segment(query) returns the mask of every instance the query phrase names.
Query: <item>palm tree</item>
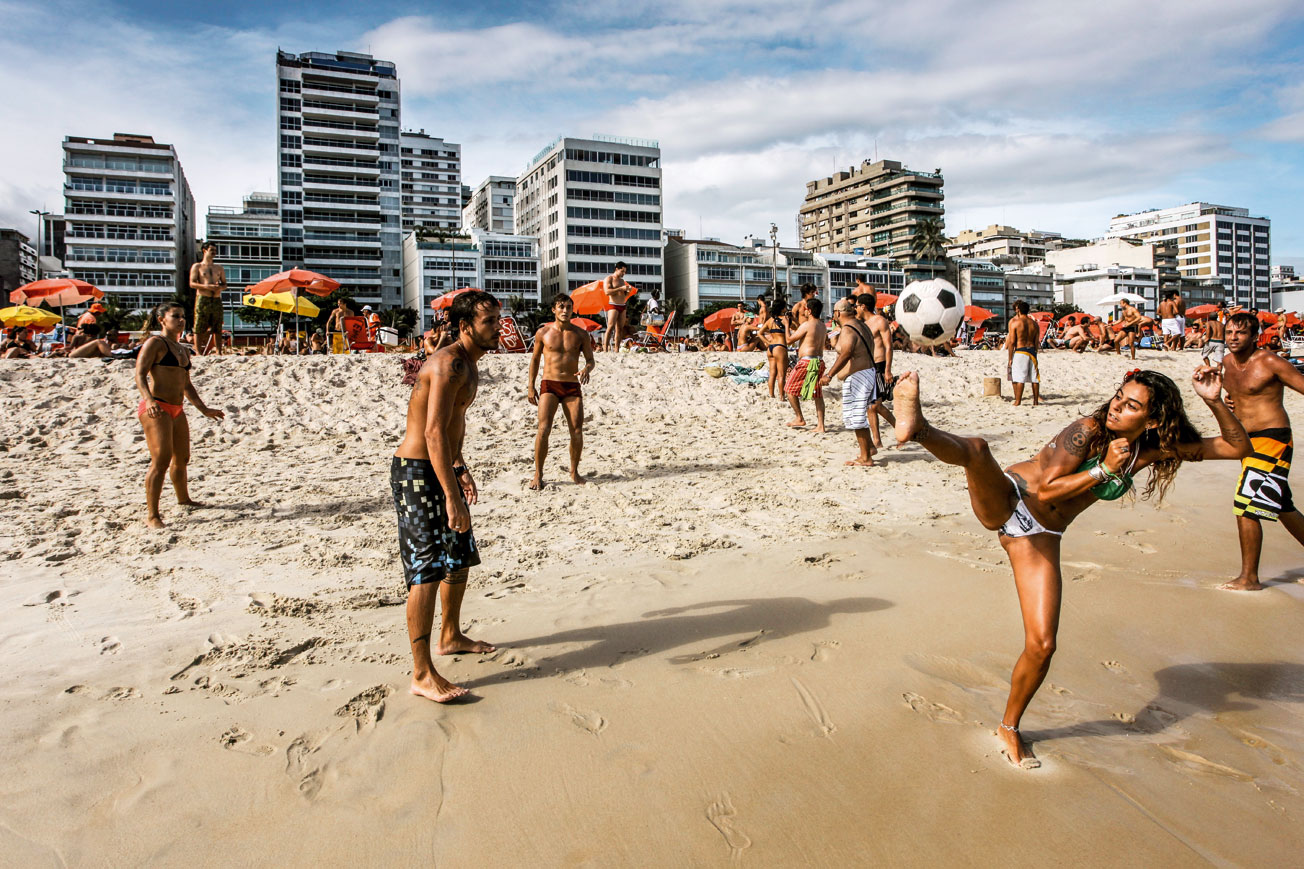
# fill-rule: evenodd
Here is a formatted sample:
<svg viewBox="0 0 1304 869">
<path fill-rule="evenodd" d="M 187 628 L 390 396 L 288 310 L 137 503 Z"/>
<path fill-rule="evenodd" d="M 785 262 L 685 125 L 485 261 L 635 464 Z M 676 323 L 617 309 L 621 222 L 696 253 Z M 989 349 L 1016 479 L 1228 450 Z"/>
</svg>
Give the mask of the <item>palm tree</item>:
<svg viewBox="0 0 1304 869">
<path fill-rule="evenodd" d="M 936 260 L 944 256 L 946 246 L 951 240 L 944 235 L 942 221 L 932 217 L 919 219 L 916 223 L 915 231 L 910 240 L 910 248 L 912 257 L 917 260 L 929 260 L 930 278 L 935 277 L 936 267 Z"/>
</svg>

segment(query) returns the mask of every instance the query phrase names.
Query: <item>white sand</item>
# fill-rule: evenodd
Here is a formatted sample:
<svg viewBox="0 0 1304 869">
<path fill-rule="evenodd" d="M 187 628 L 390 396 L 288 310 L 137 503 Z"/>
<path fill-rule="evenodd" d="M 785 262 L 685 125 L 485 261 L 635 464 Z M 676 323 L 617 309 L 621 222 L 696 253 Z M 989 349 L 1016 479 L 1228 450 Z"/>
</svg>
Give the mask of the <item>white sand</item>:
<svg viewBox="0 0 1304 869">
<path fill-rule="evenodd" d="M 1272 587 L 1253 596 L 1214 590 L 1240 566 L 1230 505 L 1234 463 L 1187 466 L 1165 505 L 1100 504 L 1064 538 L 1065 598 L 1059 653 L 1023 724 L 1045 765 L 1031 774 L 1010 768 L 991 737 L 1022 636 L 1009 572 L 995 539 L 971 518 L 962 475 L 913 447 L 884 453 L 877 469 L 844 468 L 855 448 L 831 393 L 828 435 L 786 429 L 787 411 L 755 390 L 699 374 L 702 362 L 760 356 L 696 354 L 667 357 L 602 357 L 587 395 L 586 488 L 565 483 L 566 431 L 558 419 L 543 493 L 528 492 L 535 411 L 524 401 L 524 357 L 485 359 L 482 392 L 469 417 L 467 455 L 483 499 L 472 515 L 484 555 L 463 607 L 468 631 L 502 645 L 498 654 L 444 659 L 442 672 L 474 690 L 475 701 L 445 708 L 408 696 L 408 648 L 387 471 L 408 398 L 394 357 L 198 360 L 194 373 L 200 395 L 229 414 L 221 424 L 193 414 L 192 494 L 212 507 L 188 512 L 163 499 L 166 531 L 144 529 L 142 479 L 147 462 L 129 367 L 81 360 L 2 363 L 0 410 L 0 665 L 8 674 L 0 699 L 9 738 L 0 750 L 0 861 L 7 865 L 201 864 L 690 865 L 1000 864 L 1293 864 L 1304 851 L 1304 672 L 1301 550 L 1280 527 L 1266 525 L 1263 575 Z M 956 361 L 907 356 L 895 368 L 920 367 L 929 416 L 939 427 L 988 436 L 999 459 L 1016 462 L 1109 393 L 1129 359 L 1050 353 L 1041 362 L 1050 402 L 1038 409 L 980 397 L 982 376 L 1002 373 L 1003 353 L 976 353 Z M 1213 434 L 1212 420 L 1188 387 L 1195 354 L 1144 354 L 1138 361 L 1179 379 L 1198 427 Z"/>
</svg>

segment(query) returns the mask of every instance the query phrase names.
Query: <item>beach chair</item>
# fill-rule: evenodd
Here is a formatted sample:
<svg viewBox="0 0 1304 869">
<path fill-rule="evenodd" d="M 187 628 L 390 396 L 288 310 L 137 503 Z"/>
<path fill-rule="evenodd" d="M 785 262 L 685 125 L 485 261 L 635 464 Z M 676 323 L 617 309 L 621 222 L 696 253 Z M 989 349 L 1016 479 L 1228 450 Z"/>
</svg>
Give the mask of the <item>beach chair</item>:
<svg viewBox="0 0 1304 869">
<path fill-rule="evenodd" d="M 509 353 L 524 353 L 530 351 L 532 338 L 527 339 L 521 332 L 514 316 L 509 315 L 500 317 L 499 346 L 494 352 Z"/>
<path fill-rule="evenodd" d="M 672 327 L 676 312 L 671 310 L 670 315 L 660 328 L 650 323 L 645 330 L 638 333 L 635 337 L 635 346 L 640 346 L 650 350 L 656 349 L 665 350 L 666 337 Z"/>
<path fill-rule="evenodd" d="M 341 326 L 347 350 L 351 352 L 384 352 L 383 348 L 370 338 L 365 318 L 358 316 L 348 316 L 341 318 Z"/>
</svg>

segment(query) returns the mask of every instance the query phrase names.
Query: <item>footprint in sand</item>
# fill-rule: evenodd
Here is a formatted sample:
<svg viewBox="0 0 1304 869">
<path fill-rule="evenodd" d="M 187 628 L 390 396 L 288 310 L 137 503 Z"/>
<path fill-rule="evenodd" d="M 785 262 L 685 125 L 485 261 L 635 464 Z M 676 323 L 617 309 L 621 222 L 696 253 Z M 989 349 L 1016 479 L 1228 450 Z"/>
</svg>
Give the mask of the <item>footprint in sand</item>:
<svg viewBox="0 0 1304 869">
<path fill-rule="evenodd" d="M 367 689 L 353 697 L 350 701 L 336 710 L 335 715 L 339 717 L 352 718 L 356 726 L 356 732 L 370 729 L 383 717 L 386 698 L 393 693 L 393 688 L 387 684 L 379 684 Z"/>
<path fill-rule="evenodd" d="M 820 662 L 829 660 L 832 655 L 832 650 L 838 647 L 840 643 L 834 640 L 822 640 L 814 643 L 810 660 Z"/>
<path fill-rule="evenodd" d="M 964 722 L 960 713 L 953 709 L 942 704 L 932 702 L 921 696 L 912 692 L 902 693 L 903 701 L 913 710 L 936 722 L 959 724 Z"/>
<path fill-rule="evenodd" d="M 108 636 L 102 638 L 100 642 L 100 654 L 114 654 L 120 651 L 122 645 L 119 639 L 115 636 Z"/>
<path fill-rule="evenodd" d="M 575 726 L 592 735 L 597 736 L 607 727 L 607 721 L 597 712 L 576 709 L 568 704 L 552 705 L 553 711 L 571 721 Z"/>
<path fill-rule="evenodd" d="M 109 689 L 101 698 L 103 700 L 111 700 L 116 701 L 140 698 L 141 696 L 140 692 L 134 687 L 125 687 L 118 686 Z"/>
<path fill-rule="evenodd" d="M 22 605 L 27 607 L 51 604 L 58 602 L 65 599 L 65 593 L 62 589 L 57 589 L 52 591 L 44 592 L 34 595 L 25 600 Z"/>
<path fill-rule="evenodd" d="M 832 721 L 822 703 L 805 684 L 793 677 L 791 680 L 807 713 L 819 730 L 822 736 L 831 739 L 831 735 L 837 730 L 836 726 Z"/>
<path fill-rule="evenodd" d="M 1116 660 L 1106 660 L 1101 662 L 1101 665 L 1112 672 L 1121 675 L 1128 675 L 1128 671 L 1126 667 Z"/>
<path fill-rule="evenodd" d="M 1246 745 L 1266 753 L 1273 763 L 1277 765 L 1283 765 L 1287 763 L 1286 755 L 1280 747 L 1253 733 L 1246 731 L 1240 731 L 1239 735 L 1242 742 Z"/>
<path fill-rule="evenodd" d="M 319 793 L 324 782 L 324 767 L 315 766 L 311 764 L 312 757 L 337 730 L 325 730 L 314 733 L 305 733 L 295 738 L 286 748 L 287 774 L 297 782 L 297 789 L 302 796 L 312 801 Z"/>
<path fill-rule="evenodd" d="M 752 845 L 752 840 L 735 826 L 736 811 L 728 793 L 723 793 L 706 807 L 706 816 L 708 820 L 724 838 L 731 851 L 731 861 L 737 862 L 741 859 L 743 851 Z"/>
</svg>

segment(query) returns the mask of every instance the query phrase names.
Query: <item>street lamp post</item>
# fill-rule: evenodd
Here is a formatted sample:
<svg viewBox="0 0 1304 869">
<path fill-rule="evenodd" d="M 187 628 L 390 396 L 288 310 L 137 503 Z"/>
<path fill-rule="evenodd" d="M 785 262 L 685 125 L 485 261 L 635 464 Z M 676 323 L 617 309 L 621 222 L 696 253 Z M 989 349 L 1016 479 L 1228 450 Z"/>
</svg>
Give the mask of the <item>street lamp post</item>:
<svg viewBox="0 0 1304 869">
<path fill-rule="evenodd" d="M 778 272 L 777 249 L 777 225 L 772 222 L 769 233 L 772 242 L 773 272 L 773 277 L 772 296 L 776 301 L 778 298 Z"/>
<path fill-rule="evenodd" d="M 37 220 L 37 238 L 36 275 L 36 280 L 41 280 L 41 262 L 42 240 L 43 218 L 51 213 L 38 209 L 33 209 L 28 212 L 35 215 Z"/>
</svg>

